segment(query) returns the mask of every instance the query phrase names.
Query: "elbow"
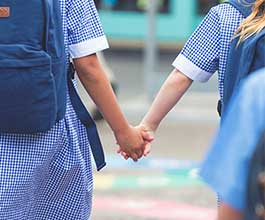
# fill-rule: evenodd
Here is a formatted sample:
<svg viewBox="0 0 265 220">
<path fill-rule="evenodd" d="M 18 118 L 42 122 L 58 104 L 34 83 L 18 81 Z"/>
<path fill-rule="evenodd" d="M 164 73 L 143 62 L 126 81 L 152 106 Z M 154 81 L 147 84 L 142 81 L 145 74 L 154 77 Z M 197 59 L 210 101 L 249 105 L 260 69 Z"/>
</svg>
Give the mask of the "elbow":
<svg viewBox="0 0 265 220">
<path fill-rule="evenodd" d="M 181 85 L 190 86 L 192 83 L 194 81 L 181 72 L 179 70 L 175 69 L 171 74 L 171 80 L 173 85 Z"/>
</svg>

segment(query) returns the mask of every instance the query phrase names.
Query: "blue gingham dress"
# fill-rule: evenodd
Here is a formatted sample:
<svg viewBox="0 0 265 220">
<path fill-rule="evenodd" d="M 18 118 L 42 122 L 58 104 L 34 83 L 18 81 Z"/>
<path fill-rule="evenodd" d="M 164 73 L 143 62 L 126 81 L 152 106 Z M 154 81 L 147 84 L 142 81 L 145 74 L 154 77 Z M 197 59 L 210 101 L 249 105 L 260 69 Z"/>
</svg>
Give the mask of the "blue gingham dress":
<svg viewBox="0 0 265 220">
<path fill-rule="evenodd" d="M 85 129 L 78 119 L 74 111 L 68 98 L 65 118 L 56 124 L 49 132 L 29 135 L 0 134 L 0 220 L 88 220 L 91 212 L 92 186 L 92 175 L 89 143 Z M 74 58 L 82 57 L 107 48 L 108 44 L 105 36 L 103 32 L 93 0 L 60 0 L 62 11 L 66 50 Z"/>
<path fill-rule="evenodd" d="M 223 98 L 223 83 L 229 48 L 232 37 L 244 17 L 239 11 L 229 4 L 225 3 L 226 4 L 221 4 L 212 8 L 187 42 L 181 52 L 173 63 L 174 67 L 190 78 L 195 81 L 204 82 L 208 81 L 211 76 L 218 70 L 219 91 L 221 99 Z"/>
</svg>

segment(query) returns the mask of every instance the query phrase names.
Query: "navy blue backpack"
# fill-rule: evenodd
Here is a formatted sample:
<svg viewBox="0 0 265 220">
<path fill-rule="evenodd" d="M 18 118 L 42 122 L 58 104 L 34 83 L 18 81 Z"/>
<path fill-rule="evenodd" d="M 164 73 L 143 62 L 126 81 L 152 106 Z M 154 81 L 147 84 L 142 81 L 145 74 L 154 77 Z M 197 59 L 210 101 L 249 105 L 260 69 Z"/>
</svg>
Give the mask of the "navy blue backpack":
<svg viewBox="0 0 265 220">
<path fill-rule="evenodd" d="M 74 69 L 68 63 L 66 59 L 61 11 L 60 9 L 59 0 L 1 0 L 0 3 L 0 133 L 10 133 L 31 134 L 48 131 L 60 120 L 64 118 L 66 109 L 66 96 L 68 88 L 71 101 L 76 113 L 81 121 L 86 127 L 93 155 L 96 161 L 98 170 L 105 166 L 104 154 L 95 123 L 86 110 L 79 97 L 73 85 L 72 80 Z"/>
<path fill-rule="evenodd" d="M 265 67 L 265 27 L 262 31 L 250 37 L 242 42 L 238 46 L 239 37 L 232 39 L 230 47 L 224 80 L 224 89 L 223 102 L 220 109 L 219 107 L 219 112 L 221 111 L 223 115 L 224 111 L 225 112 L 230 99 L 234 92 L 237 91 L 241 81 L 243 79 L 251 73 L 261 68 Z M 252 8 L 251 4 L 255 2 L 255 0 L 240 0 L 242 1 L 234 0 L 230 0 L 228 3 L 240 11 L 245 18 L 251 14 Z M 265 4 L 264 9 L 262 13 L 265 13 Z"/>
<path fill-rule="evenodd" d="M 64 42 L 61 17 L 58 1 L 30 0 L 23 1 L 5 0 L 1 0 L 0 5 L 1 9 L 0 20 L 0 116 L 0 132 L 15 133 L 32 133 L 48 131 L 55 123 L 64 117 L 66 107 L 67 75 L 66 63 L 64 47 Z"/>
</svg>

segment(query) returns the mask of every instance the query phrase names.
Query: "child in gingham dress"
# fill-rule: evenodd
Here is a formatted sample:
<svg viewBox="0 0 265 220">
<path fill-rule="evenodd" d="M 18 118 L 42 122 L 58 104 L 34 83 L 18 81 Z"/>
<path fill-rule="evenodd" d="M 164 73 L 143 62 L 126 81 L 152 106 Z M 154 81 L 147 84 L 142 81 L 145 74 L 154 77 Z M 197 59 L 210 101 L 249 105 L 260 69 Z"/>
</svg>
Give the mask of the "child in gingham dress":
<svg viewBox="0 0 265 220">
<path fill-rule="evenodd" d="M 219 4 L 211 9 L 192 35 L 187 42 L 181 52 L 174 61 L 173 65 L 175 68 L 164 83 L 146 115 L 140 124 L 152 134 L 156 131 L 161 121 L 166 115 L 176 104 L 188 89 L 194 81 L 203 82 L 208 81 L 215 72 L 218 71 L 219 92 L 221 101 L 223 97 L 223 90 L 224 78 L 230 42 L 236 30 L 244 17 L 236 8 L 229 4 Z M 148 149 L 144 151 L 150 152 L 150 145 L 147 145 Z M 121 152 L 124 157 L 128 159 L 128 155 Z"/>
<path fill-rule="evenodd" d="M 150 133 L 154 133 L 158 127 L 161 121 L 180 99 L 188 89 L 194 81 L 203 82 L 208 81 L 213 74 L 218 70 L 219 94 L 222 101 L 223 95 L 223 91 L 224 77 L 230 43 L 233 35 L 243 19 L 243 15 L 235 8 L 229 4 L 219 4 L 211 9 L 202 22 L 197 28 L 185 45 L 181 52 L 173 62 L 174 69 L 160 90 L 149 110 L 140 124 Z"/>
<path fill-rule="evenodd" d="M 236 88 L 227 108 L 222 117 L 222 122 L 215 139 L 202 166 L 200 176 L 219 194 L 222 199 L 222 203 L 219 208 L 218 219 L 223 220 L 252 219 L 265 219 L 264 202 L 265 200 L 263 186 L 262 173 L 264 169 L 264 134 L 265 128 L 264 119 L 265 105 L 264 107 L 265 52 L 264 48 L 265 12 L 265 0 L 254 0 L 252 3 L 251 13 L 240 25 L 236 33 L 236 40 L 238 47 L 236 56 L 229 60 L 229 66 L 238 60 L 247 65 L 236 66 L 236 68 L 231 68 L 226 74 L 240 75 L 242 71 L 250 71 L 255 70 L 255 73 L 247 72 L 248 78 L 240 81 L 240 86 Z M 252 63 L 251 70 L 246 62 L 252 52 L 253 58 L 248 61 Z M 254 45 L 256 48 L 247 52 L 240 48 L 250 48 Z M 226 101 L 226 97 L 224 97 L 224 104 Z M 224 179 L 224 169 L 226 177 Z"/>
<path fill-rule="evenodd" d="M 93 187 L 90 151 L 86 130 L 77 117 L 68 97 L 65 119 L 58 122 L 49 132 L 30 135 L 0 134 L 0 220 L 89 220 L 91 209 L 92 187 Z M 95 53 L 109 47 L 102 29 L 93 0 L 60 0 L 61 9 L 63 18 L 63 24 L 66 52 L 73 58 L 80 78 L 90 94 L 102 111 L 115 134 L 118 144 L 136 160 L 141 156 L 144 142 L 139 130 L 131 127 L 125 119 L 118 106 L 110 86 L 97 60 Z"/>
</svg>

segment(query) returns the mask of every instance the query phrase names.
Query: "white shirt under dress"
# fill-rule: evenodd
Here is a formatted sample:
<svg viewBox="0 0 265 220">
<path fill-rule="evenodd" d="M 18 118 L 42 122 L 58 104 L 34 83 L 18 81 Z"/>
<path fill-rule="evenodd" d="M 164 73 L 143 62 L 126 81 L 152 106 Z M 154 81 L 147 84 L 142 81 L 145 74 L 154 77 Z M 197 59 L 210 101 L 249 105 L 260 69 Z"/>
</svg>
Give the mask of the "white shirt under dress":
<svg viewBox="0 0 265 220">
<path fill-rule="evenodd" d="M 0 220 L 88 220 L 91 212 L 92 186 L 92 176 L 90 152 L 89 140 L 88 140 L 85 127 L 81 124 L 74 111 L 68 97 L 66 114 L 64 119 L 57 123 L 49 132 L 30 135 L 0 134 Z M 62 10 L 66 52 L 74 58 L 86 56 L 102 50 L 108 48 L 108 44 L 102 29 L 93 0 L 60 0 Z"/>
<path fill-rule="evenodd" d="M 224 76 L 231 39 L 239 25 L 243 19 L 243 15 L 239 11 L 229 4 L 225 3 L 226 4 L 221 4 L 212 8 L 187 42 L 182 50 L 173 63 L 173 66 L 194 81 L 205 82 L 218 70 L 219 91 L 221 99 L 223 98 L 223 86 Z"/>
</svg>

